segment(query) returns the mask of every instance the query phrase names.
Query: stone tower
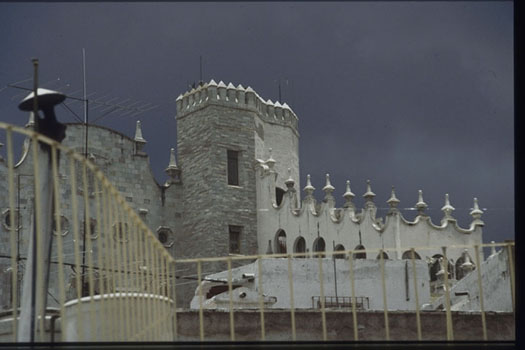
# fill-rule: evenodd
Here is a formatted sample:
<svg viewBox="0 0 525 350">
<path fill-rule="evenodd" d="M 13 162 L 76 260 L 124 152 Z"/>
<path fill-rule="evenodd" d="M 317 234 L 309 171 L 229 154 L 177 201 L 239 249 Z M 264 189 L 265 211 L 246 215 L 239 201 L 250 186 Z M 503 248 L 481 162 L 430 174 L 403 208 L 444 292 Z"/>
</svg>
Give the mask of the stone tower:
<svg viewBox="0 0 525 350">
<path fill-rule="evenodd" d="M 230 84 L 226 86 L 222 81 L 218 84 L 212 80 L 177 97 L 177 145 L 183 192 L 182 204 L 184 208 L 182 237 L 184 242 L 186 257 L 207 256 L 223 256 L 231 254 L 257 254 L 257 228 L 256 163 L 272 158 L 278 160 L 275 166 L 278 174 L 288 174 L 288 167 L 294 178 L 299 179 L 297 116 L 287 105 L 264 100 L 252 89 Z M 276 178 L 276 197 L 280 197 L 286 178 Z"/>
</svg>

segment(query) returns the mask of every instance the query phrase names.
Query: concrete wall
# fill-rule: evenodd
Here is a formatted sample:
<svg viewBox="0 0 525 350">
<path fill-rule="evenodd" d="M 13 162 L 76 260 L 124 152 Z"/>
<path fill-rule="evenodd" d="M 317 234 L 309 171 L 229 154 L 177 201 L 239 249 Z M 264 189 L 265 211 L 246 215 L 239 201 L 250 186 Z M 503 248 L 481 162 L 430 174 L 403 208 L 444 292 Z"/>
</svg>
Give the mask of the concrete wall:
<svg viewBox="0 0 525 350">
<path fill-rule="evenodd" d="M 385 260 L 385 279 L 387 306 L 388 310 L 416 310 L 414 287 L 413 272 L 411 261 L 405 260 Z M 288 259 L 275 258 L 273 259 L 262 259 L 262 293 L 268 298 L 274 298 L 274 303 L 268 303 L 266 307 L 287 309 L 291 308 L 291 301 L 288 274 Z M 294 307 L 298 309 L 312 308 L 312 296 L 321 296 L 319 265 L 318 259 L 291 259 L 292 268 Z M 368 298 L 369 306 L 364 306 L 370 310 L 384 310 L 383 293 L 381 279 L 380 260 L 353 260 L 355 285 L 355 296 Z M 234 308 L 258 308 L 258 288 L 261 275 L 258 270 L 258 262 L 250 264 L 232 270 L 232 280 L 234 285 L 241 285 L 249 290 L 240 288 L 233 291 Z M 337 278 L 337 296 L 352 296 L 350 278 L 349 261 L 345 259 L 335 259 L 336 272 L 334 276 L 334 260 L 324 258 L 321 263 L 324 296 L 335 296 L 335 282 Z M 430 301 L 430 291 L 428 277 L 428 268 L 426 262 L 417 259 L 416 266 L 419 306 Z M 229 294 L 227 291 L 204 302 L 204 307 L 229 308 Z M 213 281 L 228 281 L 228 271 L 210 275 L 207 277 Z M 221 282 L 210 282 L 206 281 L 202 283 L 204 296 L 211 285 L 221 285 Z M 198 288 L 191 304 L 191 308 L 199 308 Z M 242 279 L 243 274 L 253 274 L 255 278 L 252 283 Z M 244 297 L 240 296 L 241 293 L 249 293 L 250 290 L 254 292 Z"/>
<path fill-rule="evenodd" d="M 477 313 L 453 312 L 452 316 L 454 340 L 483 341 L 481 322 L 481 316 Z M 264 312 L 266 340 L 285 341 L 292 340 L 291 317 L 289 310 L 269 310 Z M 320 311 L 298 310 L 295 312 L 296 334 L 297 340 L 304 341 L 322 341 L 322 317 Z M 360 341 L 385 341 L 385 321 L 383 312 L 366 311 L 357 313 L 358 335 Z M 248 310 L 234 312 L 235 341 L 256 341 L 261 339 L 260 312 Z M 350 341 L 354 339 L 352 313 L 348 312 L 331 310 L 326 312 L 327 340 Z M 412 312 L 390 312 L 388 316 L 391 340 L 417 341 L 416 314 Z M 204 315 L 204 329 L 205 341 L 230 341 L 229 312 L 205 310 Z M 487 322 L 488 340 L 515 340 L 515 325 L 513 313 L 487 313 Z M 422 337 L 424 341 L 446 341 L 446 319 L 445 312 L 421 312 Z M 179 341 L 199 341 L 199 311 L 177 311 L 177 332 Z"/>
</svg>

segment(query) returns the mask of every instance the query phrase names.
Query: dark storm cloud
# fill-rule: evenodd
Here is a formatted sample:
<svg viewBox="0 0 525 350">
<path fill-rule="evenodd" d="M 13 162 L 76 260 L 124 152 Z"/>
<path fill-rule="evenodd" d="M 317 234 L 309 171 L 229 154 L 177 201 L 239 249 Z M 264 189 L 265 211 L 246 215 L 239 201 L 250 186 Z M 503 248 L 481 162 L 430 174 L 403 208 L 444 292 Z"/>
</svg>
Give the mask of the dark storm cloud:
<svg viewBox="0 0 525 350">
<path fill-rule="evenodd" d="M 385 207 L 393 184 L 403 207 L 413 206 L 417 199 L 417 190 L 422 188 L 434 222 L 439 222 L 445 193 L 449 193 L 461 227 L 469 226 L 472 197 L 477 196 L 481 206 L 489 209 L 485 215 L 485 240 L 512 238 L 514 234 L 513 169 L 513 82 L 512 2 L 408 2 L 290 3 L 232 3 L 4 4 L 0 5 L 0 31 L 3 35 L 0 75 L 1 85 L 31 76 L 30 57 L 37 56 L 41 62 L 41 82 L 57 78 L 71 83 L 68 93 L 82 88 L 81 48 L 87 48 L 88 92 L 159 104 L 158 108 L 140 116 L 154 173 L 162 183 L 170 147 L 176 146 L 175 98 L 199 78 L 199 56 L 203 55 L 205 80 L 214 79 L 253 87 L 263 98 L 278 99 L 278 80 L 281 80 L 282 100 L 290 105 L 299 117 L 302 185 L 307 172 L 311 175 L 320 198 L 325 174 L 329 172 L 338 197 L 343 194 L 345 179 L 351 179 L 353 192 L 360 197 L 365 191 L 365 180 L 370 177 L 378 206 Z M 19 91 L 0 91 L 0 119 L 22 124 L 26 121 L 10 98 Z M 106 117 L 98 122 L 133 136 L 135 118 Z M 61 118 L 73 121 L 72 115 L 62 109 Z M 406 210 L 405 215 L 411 219 L 415 213 Z"/>
</svg>

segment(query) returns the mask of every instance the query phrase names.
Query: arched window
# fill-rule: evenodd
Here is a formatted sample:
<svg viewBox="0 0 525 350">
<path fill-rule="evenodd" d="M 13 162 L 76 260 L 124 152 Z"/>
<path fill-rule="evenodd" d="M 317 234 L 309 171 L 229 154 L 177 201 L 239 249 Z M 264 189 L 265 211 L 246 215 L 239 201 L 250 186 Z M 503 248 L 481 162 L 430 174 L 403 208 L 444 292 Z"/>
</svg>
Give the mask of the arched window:
<svg viewBox="0 0 525 350">
<path fill-rule="evenodd" d="M 364 251 L 362 252 L 354 252 L 353 255 L 353 259 L 366 259 L 366 252 Z M 355 247 L 354 250 L 365 250 L 365 248 L 363 245 L 359 245 Z"/>
<path fill-rule="evenodd" d="M 276 234 L 274 241 L 274 250 L 276 254 L 282 254 L 287 252 L 286 241 L 286 234 L 284 230 L 280 229 Z"/>
<path fill-rule="evenodd" d="M 343 253 L 336 253 L 338 254 L 334 254 L 334 258 L 339 259 L 343 259 L 347 256 Z M 337 244 L 339 245 L 336 245 L 334 250 L 337 251 L 344 251 L 345 249 L 345 247 L 341 244 Z"/>
<path fill-rule="evenodd" d="M 89 222 L 90 237 L 93 241 L 94 240 L 98 238 L 97 224 L 97 222 L 95 219 L 91 218 L 90 219 L 88 222 Z M 87 228 L 86 221 L 83 221 L 82 228 L 83 226 L 83 235 L 86 235 L 87 233 Z"/>
<path fill-rule="evenodd" d="M 406 250 L 402 255 L 402 259 L 412 259 L 412 254 L 410 250 Z M 416 252 L 414 250 L 414 255 L 415 259 L 421 259 L 420 255 Z"/>
<path fill-rule="evenodd" d="M 441 269 L 441 259 L 444 257 L 440 254 L 437 254 L 432 257 L 433 261 L 430 266 L 430 281 L 434 281 L 437 280 L 437 274 Z M 449 276 L 448 278 L 454 278 L 454 267 L 450 262 L 446 263 Z"/>
<path fill-rule="evenodd" d="M 162 243 L 164 247 L 168 248 L 172 247 L 174 243 L 174 239 L 172 230 L 169 227 L 161 226 L 157 228 L 157 234 L 158 240 Z"/>
<path fill-rule="evenodd" d="M 3 219 L 2 222 L 2 224 L 7 231 L 11 230 L 11 220 L 10 209 L 7 209 L 2 212 Z M 18 210 L 15 210 L 14 215 L 15 230 L 18 230 Z"/>
<path fill-rule="evenodd" d="M 124 222 L 120 222 L 113 225 L 114 233 L 113 238 L 117 241 L 121 243 L 127 243 L 128 241 L 128 224 Z"/>
<path fill-rule="evenodd" d="M 384 260 L 390 259 L 389 258 L 389 257 L 386 252 L 382 251 L 382 255 Z M 376 258 L 377 259 L 379 260 L 381 257 L 381 253 L 379 253 Z"/>
<path fill-rule="evenodd" d="M 69 222 L 67 218 L 65 216 L 61 215 L 60 220 L 60 224 L 61 236 L 66 236 L 69 231 Z M 52 227 L 54 236 L 55 235 L 58 235 L 56 221 L 56 217 L 57 216 L 53 215 Z"/>
<path fill-rule="evenodd" d="M 455 264 L 455 275 L 457 280 L 459 280 L 463 278 L 471 271 L 475 269 L 475 265 L 472 263 L 472 259 L 468 256 L 471 268 L 469 269 L 471 270 L 467 269 L 463 265 L 466 261 L 466 254 L 468 253 L 463 253 L 458 259 Z"/>
<path fill-rule="evenodd" d="M 314 241 L 313 246 L 313 252 L 325 252 L 325 242 L 323 238 L 321 237 L 319 237 Z M 315 255 L 315 257 L 319 257 L 319 256 L 323 257 L 326 255 L 322 254 L 320 255 Z"/>
<path fill-rule="evenodd" d="M 306 243 L 304 238 L 300 236 L 295 240 L 294 247 L 294 253 L 305 253 L 306 251 Z M 306 256 L 298 256 L 298 258 L 303 258 Z"/>
<path fill-rule="evenodd" d="M 283 197 L 285 193 L 285 190 L 279 187 L 276 187 L 275 191 L 276 193 L 276 203 L 278 206 L 282 203 Z"/>
</svg>

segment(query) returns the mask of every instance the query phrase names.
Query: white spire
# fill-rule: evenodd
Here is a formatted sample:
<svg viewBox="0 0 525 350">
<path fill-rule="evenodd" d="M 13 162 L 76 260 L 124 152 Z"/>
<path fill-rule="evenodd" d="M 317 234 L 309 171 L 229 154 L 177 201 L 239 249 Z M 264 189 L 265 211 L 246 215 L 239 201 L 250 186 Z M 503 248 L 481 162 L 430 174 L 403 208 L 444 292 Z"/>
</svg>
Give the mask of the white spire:
<svg viewBox="0 0 525 350">
<path fill-rule="evenodd" d="M 136 123 L 136 129 L 134 141 L 140 143 L 144 143 L 148 142 L 143 138 L 142 134 L 141 125 L 141 123 L 139 119 Z"/>
<path fill-rule="evenodd" d="M 351 192 L 350 186 L 350 182 L 348 179 L 346 182 L 346 190 L 343 196 L 345 198 L 345 202 L 344 206 L 345 208 L 350 207 L 354 208 L 354 204 L 352 202 L 352 200 L 355 196 L 355 194 Z"/>
<path fill-rule="evenodd" d="M 470 215 L 474 217 L 475 219 L 479 219 L 483 213 L 483 212 L 479 207 L 477 198 L 474 198 L 474 207 L 472 211 L 471 210 Z"/>
<path fill-rule="evenodd" d="M 453 217 L 451 216 L 452 212 L 456 209 L 452 206 L 451 205 L 449 199 L 449 194 L 446 194 L 445 197 L 445 204 L 441 209 L 445 214 L 445 218 L 449 218 Z"/>
<path fill-rule="evenodd" d="M 388 203 L 391 208 L 396 208 L 399 202 L 400 202 L 397 198 L 395 194 L 395 189 L 393 185 L 392 187 L 391 196 L 387 201 L 387 205 Z"/>
<path fill-rule="evenodd" d="M 424 201 L 423 198 L 423 194 L 422 190 L 419 190 L 418 193 L 418 201 L 415 206 L 419 213 L 421 215 L 428 206 Z"/>
<path fill-rule="evenodd" d="M 237 86 L 237 89 L 241 90 L 245 90 L 243 86 L 240 84 Z"/>
<path fill-rule="evenodd" d="M 169 164 L 167 169 L 178 169 L 178 167 L 176 163 L 175 150 L 176 149 L 172 148 L 170 150 L 170 159 Z"/>
<path fill-rule="evenodd" d="M 217 86 L 217 83 L 213 80 L 215 79 L 211 79 L 209 83 L 207 84 L 210 86 Z"/>
<path fill-rule="evenodd" d="M 226 87 L 225 83 L 221 80 L 218 85 L 218 87 Z"/>
<path fill-rule="evenodd" d="M 311 195 L 315 189 L 315 187 L 313 187 L 311 183 L 311 178 L 309 173 L 307 176 L 307 183 L 305 187 L 304 186 L 304 191 L 308 194 L 306 195 Z"/>
<path fill-rule="evenodd" d="M 371 184 L 370 180 L 367 180 L 367 191 L 363 196 L 363 197 L 372 200 L 374 196 L 375 198 L 375 193 L 372 192 L 371 188 Z"/>
<path fill-rule="evenodd" d="M 328 174 L 326 174 L 326 183 L 322 190 L 328 194 L 334 191 L 336 189 L 331 185 L 330 180 L 330 175 Z"/>
<path fill-rule="evenodd" d="M 229 89 L 235 89 L 235 86 L 230 82 L 227 87 Z"/>
</svg>

